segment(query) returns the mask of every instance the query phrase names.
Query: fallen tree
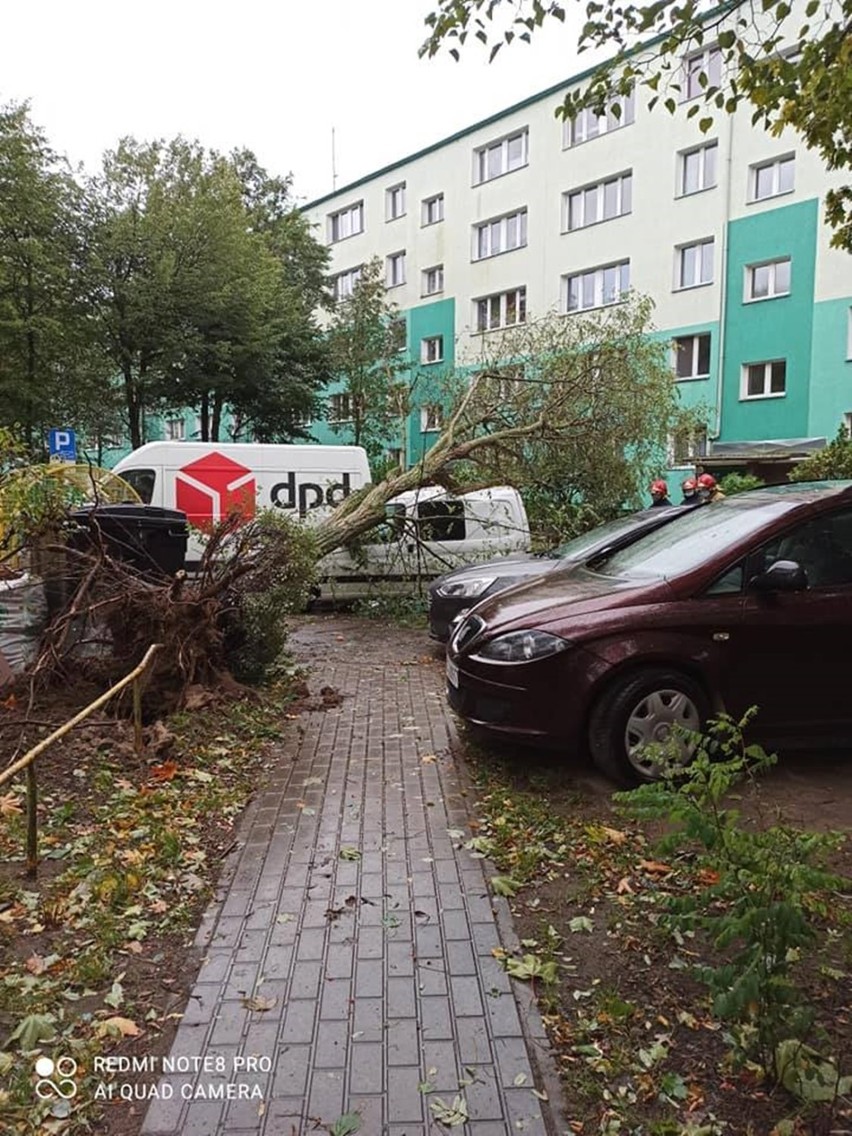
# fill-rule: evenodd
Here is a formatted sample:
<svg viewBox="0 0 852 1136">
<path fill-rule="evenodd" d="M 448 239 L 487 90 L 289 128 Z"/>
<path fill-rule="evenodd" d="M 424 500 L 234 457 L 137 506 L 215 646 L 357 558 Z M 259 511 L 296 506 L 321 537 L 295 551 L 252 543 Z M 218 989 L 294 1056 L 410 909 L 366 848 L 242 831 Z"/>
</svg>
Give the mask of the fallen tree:
<svg viewBox="0 0 852 1136">
<path fill-rule="evenodd" d="M 666 342 L 653 338 L 650 299 L 634 296 L 587 314 L 551 315 L 504 331 L 484 333 L 479 356 L 445 373 L 436 384 L 435 399 L 444 409 L 444 425 L 433 445 L 411 466 L 350 497 L 313 530 L 318 556 L 356 539 L 384 519 L 386 502 L 401 492 L 435 484 L 455 493 L 507 483 L 521 489 L 539 484 L 558 485 L 579 501 L 603 495 L 609 505 L 621 505 L 635 497 L 651 471 L 659 467 L 669 437 L 691 417 L 679 405 Z"/>
</svg>

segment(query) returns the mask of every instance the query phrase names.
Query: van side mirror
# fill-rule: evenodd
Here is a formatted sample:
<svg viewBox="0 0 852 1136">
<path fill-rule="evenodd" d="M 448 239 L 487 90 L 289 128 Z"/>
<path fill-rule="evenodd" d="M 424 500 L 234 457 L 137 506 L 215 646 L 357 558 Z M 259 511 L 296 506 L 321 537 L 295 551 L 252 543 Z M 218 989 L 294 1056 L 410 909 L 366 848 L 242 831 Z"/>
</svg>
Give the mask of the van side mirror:
<svg viewBox="0 0 852 1136">
<path fill-rule="evenodd" d="M 752 578 L 749 583 L 749 589 L 762 592 L 794 592 L 807 590 L 808 584 L 807 575 L 804 568 L 795 561 L 787 560 L 777 560 L 768 569 Z"/>
</svg>

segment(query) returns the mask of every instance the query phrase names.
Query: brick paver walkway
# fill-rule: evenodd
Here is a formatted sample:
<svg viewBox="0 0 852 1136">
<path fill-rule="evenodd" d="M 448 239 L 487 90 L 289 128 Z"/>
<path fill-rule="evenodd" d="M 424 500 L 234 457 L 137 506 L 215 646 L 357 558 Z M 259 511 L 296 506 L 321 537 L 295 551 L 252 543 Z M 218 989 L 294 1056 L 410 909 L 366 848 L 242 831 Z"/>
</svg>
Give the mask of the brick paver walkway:
<svg viewBox="0 0 852 1136">
<path fill-rule="evenodd" d="M 452 754 L 453 726 L 444 704 L 442 671 L 422 636 L 364 624 L 348 616 L 307 618 L 291 640 L 297 654 L 311 668 L 310 693 L 333 687 L 343 698 L 290 722 L 279 756 L 242 824 L 239 846 L 198 937 L 206 957 L 170 1053 L 174 1070 L 159 1085 L 171 1097 L 151 1103 L 143 1130 L 145 1134 L 294 1136 L 331 1129 L 345 1113 L 358 1112 L 362 1136 L 417 1136 L 444 1131 L 476 1136 L 564 1132 L 538 1094 L 555 1096 L 546 1039 L 527 988 L 510 982 L 491 951 L 511 934 L 505 900 L 490 899 L 482 862 L 460 846 L 470 834 L 463 776 Z M 460 1096 L 471 1118 L 464 1127 L 442 1128 L 430 1106 L 439 1099 L 450 1107 Z"/>
</svg>

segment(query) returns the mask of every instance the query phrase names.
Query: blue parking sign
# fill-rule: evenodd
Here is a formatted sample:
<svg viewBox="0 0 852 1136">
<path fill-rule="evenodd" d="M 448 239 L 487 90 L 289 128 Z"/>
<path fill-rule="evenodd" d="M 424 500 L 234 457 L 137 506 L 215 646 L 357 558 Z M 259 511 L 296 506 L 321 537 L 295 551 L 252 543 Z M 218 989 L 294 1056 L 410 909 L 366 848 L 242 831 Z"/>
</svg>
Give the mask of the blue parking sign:
<svg viewBox="0 0 852 1136">
<path fill-rule="evenodd" d="M 67 462 L 72 463 L 76 462 L 76 438 L 75 431 L 71 429 L 51 429 L 48 433 L 48 446 L 50 461 L 55 462 Z"/>
</svg>

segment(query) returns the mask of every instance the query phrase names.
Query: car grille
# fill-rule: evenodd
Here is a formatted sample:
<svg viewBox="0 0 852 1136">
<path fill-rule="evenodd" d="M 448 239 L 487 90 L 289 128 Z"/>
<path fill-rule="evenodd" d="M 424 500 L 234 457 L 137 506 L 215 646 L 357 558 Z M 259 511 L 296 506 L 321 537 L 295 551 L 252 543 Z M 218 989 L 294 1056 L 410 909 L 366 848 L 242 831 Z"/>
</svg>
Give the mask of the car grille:
<svg viewBox="0 0 852 1136">
<path fill-rule="evenodd" d="M 476 615 L 472 615 L 465 619 L 461 624 L 454 634 L 452 642 L 452 649 L 456 652 L 460 652 L 480 635 L 485 628 L 485 621 L 480 617 Z"/>
</svg>

